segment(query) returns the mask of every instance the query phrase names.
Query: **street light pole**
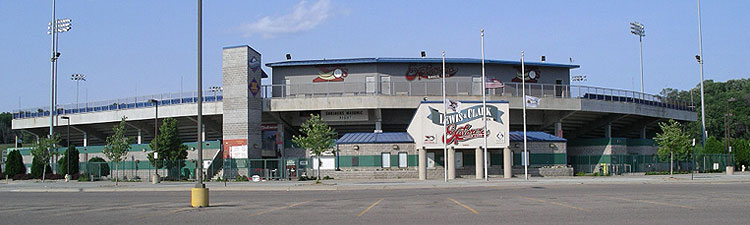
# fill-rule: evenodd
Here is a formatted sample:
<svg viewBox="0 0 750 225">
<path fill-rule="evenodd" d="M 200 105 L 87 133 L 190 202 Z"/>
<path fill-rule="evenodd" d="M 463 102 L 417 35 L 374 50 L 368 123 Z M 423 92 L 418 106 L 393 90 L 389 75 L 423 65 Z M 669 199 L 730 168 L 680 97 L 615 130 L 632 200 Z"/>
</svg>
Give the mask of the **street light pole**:
<svg viewBox="0 0 750 225">
<path fill-rule="evenodd" d="M 729 120 L 731 115 L 729 111 L 729 106 L 730 102 L 734 102 L 736 99 L 732 97 L 730 97 L 727 101 L 726 109 L 725 122 L 725 131 L 727 143 L 727 150 L 728 154 L 727 159 L 727 166 L 730 166 L 732 161 L 731 158 L 731 137 L 729 131 L 730 126 L 729 125 Z"/>
<path fill-rule="evenodd" d="M 153 139 L 150 141 L 154 143 L 154 148 L 151 150 L 156 154 L 158 147 L 158 140 L 157 142 L 158 134 L 158 100 L 154 99 L 151 99 L 148 101 L 155 105 L 154 133 L 155 135 Z M 154 155 L 154 164 L 158 166 L 157 159 L 158 155 Z M 160 179 L 158 177 L 158 168 L 155 168 L 156 179 Z"/>
<path fill-rule="evenodd" d="M 197 13 L 198 14 L 197 19 L 197 90 L 198 94 L 197 111 L 197 128 L 198 151 L 197 158 L 198 156 L 197 164 L 198 172 L 196 175 L 197 181 L 196 188 L 205 188 L 205 185 L 203 183 L 203 139 L 202 132 L 203 134 L 202 111 L 203 94 L 202 91 L 202 0 L 198 0 Z"/>
<path fill-rule="evenodd" d="M 62 116 L 61 119 L 63 119 L 67 121 L 67 146 L 69 150 L 70 144 L 70 117 L 66 116 Z M 66 175 L 70 175 L 70 151 L 66 150 L 66 171 L 67 171 Z"/>
</svg>

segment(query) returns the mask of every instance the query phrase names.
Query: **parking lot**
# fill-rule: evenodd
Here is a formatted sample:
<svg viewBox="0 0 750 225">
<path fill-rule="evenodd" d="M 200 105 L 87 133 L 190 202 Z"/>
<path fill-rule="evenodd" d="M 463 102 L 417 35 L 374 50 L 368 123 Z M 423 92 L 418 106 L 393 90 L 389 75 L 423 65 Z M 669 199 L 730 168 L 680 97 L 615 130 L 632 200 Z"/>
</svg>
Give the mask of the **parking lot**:
<svg viewBox="0 0 750 225">
<path fill-rule="evenodd" d="M 374 190 L 307 190 L 285 191 L 211 191 L 211 207 L 195 209 L 189 207 L 189 192 L 155 191 L 120 192 L 66 192 L 52 193 L 0 192 L 0 224 L 242 224 L 746 224 L 750 216 L 746 211 L 750 204 L 750 193 L 747 182 L 715 182 L 706 183 L 649 183 L 551 184 L 474 187 L 426 188 Z"/>
</svg>

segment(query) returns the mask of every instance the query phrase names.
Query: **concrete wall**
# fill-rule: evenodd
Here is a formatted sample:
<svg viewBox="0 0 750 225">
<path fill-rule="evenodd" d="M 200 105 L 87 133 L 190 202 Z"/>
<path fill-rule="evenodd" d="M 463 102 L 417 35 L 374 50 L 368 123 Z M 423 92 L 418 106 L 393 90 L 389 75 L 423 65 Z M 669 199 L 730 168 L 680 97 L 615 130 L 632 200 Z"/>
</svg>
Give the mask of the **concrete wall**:
<svg viewBox="0 0 750 225">
<path fill-rule="evenodd" d="M 223 49 L 222 57 L 223 109 L 224 113 L 223 120 L 223 140 L 246 140 L 250 158 L 260 158 L 262 142 L 261 139 L 261 118 L 263 102 L 260 91 L 260 86 L 262 69 L 260 68 L 261 57 L 259 53 L 248 46 L 237 46 Z"/>
</svg>

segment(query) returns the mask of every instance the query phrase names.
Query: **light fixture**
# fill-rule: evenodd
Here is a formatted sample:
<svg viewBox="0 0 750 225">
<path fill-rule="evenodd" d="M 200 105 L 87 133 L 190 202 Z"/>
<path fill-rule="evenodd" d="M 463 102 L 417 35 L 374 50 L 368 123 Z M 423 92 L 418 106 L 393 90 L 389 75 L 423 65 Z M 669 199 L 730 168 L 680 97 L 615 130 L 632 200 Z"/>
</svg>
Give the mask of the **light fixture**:
<svg viewBox="0 0 750 225">
<path fill-rule="evenodd" d="M 553 143 L 550 143 L 549 146 L 549 148 L 553 148 L 553 149 L 558 147 Z"/>
<path fill-rule="evenodd" d="M 425 58 L 426 56 L 426 52 L 424 51 L 422 51 L 420 52 L 421 58 Z"/>
<path fill-rule="evenodd" d="M 515 145 L 515 148 L 519 148 L 520 146 L 520 144 L 519 143 L 515 143 L 514 147 Z"/>
<path fill-rule="evenodd" d="M 360 146 L 359 148 L 359 145 L 354 145 L 353 148 L 355 150 L 359 150 Z"/>
<path fill-rule="evenodd" d="M 290 53 L 287 53 L 286 55 L 286 59 L 289 60 L 293 59 L 292 58 Z"/>
<path fill-rule="evenodd" d="M 392 144 L 392 149 L 397 150 L 399 149 L 399 146 L 394 144 L 393 146 Z"/>
</svg>

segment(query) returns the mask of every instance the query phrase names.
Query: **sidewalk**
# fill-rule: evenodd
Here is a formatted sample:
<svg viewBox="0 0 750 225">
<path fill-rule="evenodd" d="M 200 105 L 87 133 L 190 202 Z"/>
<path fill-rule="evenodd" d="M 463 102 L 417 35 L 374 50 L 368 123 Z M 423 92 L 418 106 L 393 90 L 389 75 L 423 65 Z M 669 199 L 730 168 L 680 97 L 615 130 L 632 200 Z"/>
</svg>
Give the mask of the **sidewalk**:
<svg viewBox="0 0 750 225">
<path fill-rule="evenodd" d="M 412 179 L 374 180 L 323 180 L 321 184 L 316 184 L 312 181 L 281 181 L 241 182 L 207 182 L 206 186 L 213 191 L 303 191 L 326 190 L 357 190 L 380 189 L 409 189 L 442 188 L 491 187 L 523 187 L 541 185 L 609 184 L 615 183 L 628 184 L 659 183 L 716 183 L 739 182 L 750 182 L 750 174 L 744 173 L 730 176 L 719 174 L 696 174 L 691 181 L 691 174 L 683 174 L 671 176 L 667 175 L 632 176 L 619 176 L 597 177 L 590 176 L 578 177 L 531 177 L 527 182 L 522 176 L 509 179 L 490 177 L 489 181 L 470 179 L 458 179 L 447 182 L 440 180 L 427 180 L 423 181 Z M 154 184 L 143 182 L 120 182 L 117 187 L 113 181 L 82 182 L 72 181 L 67 183 L 59 180 L 42 182 L 38 180 L 10 181 L 1 180 L 0 185 L 0 192 L 120 192 L 143 191 L 147 192 L 166 191 L 187 191 L 194 186 L 195 182 L 163 182 L 159 184 Z"/>
</svg>

